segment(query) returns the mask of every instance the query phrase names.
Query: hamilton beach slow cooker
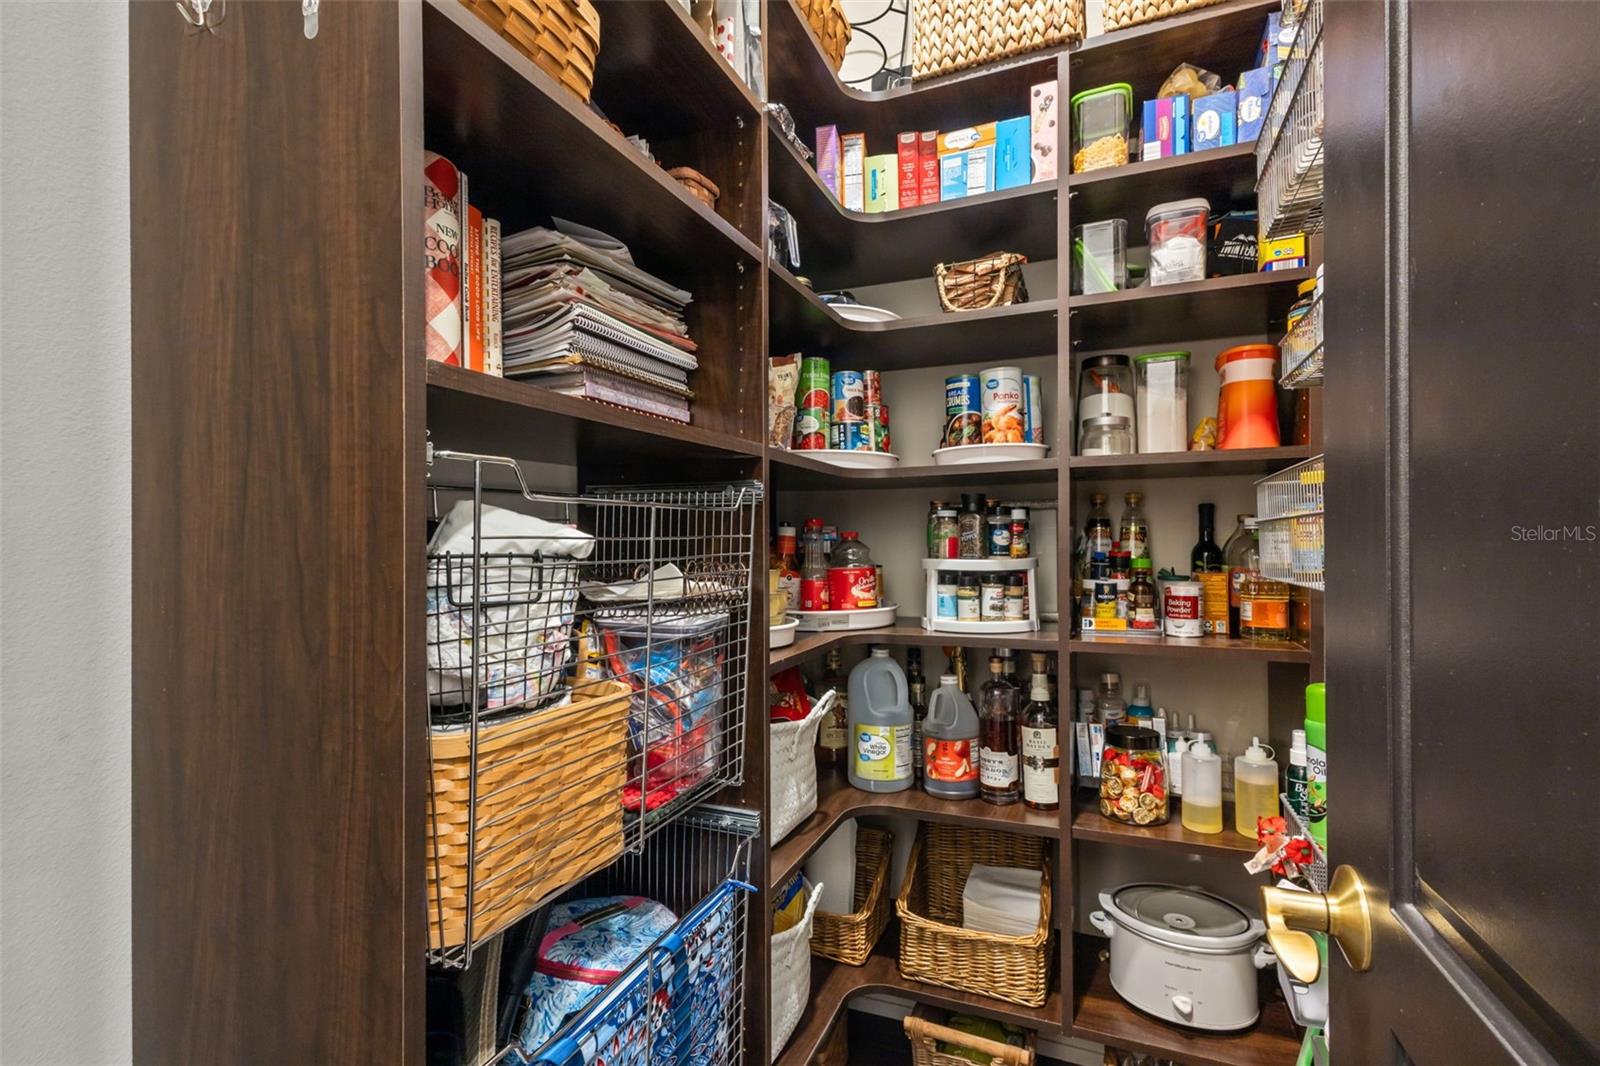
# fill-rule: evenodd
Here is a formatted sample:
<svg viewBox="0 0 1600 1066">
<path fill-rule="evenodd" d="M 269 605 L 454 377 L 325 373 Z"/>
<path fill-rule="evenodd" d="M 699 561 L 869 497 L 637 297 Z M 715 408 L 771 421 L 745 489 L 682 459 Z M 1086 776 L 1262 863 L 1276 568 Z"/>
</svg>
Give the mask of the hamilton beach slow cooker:
<svg viewBox="0 0 1600 1066">
<path fill-rule="evenodd" d="M 1275 956 L 1263 941 L 1265 925 L 1225 899 L 1195 889 L 1156 883 L 1132 883 L 1100 895 L 1101 910 L 1089 914 L 1090 924 L 1110 938 L 1111 983 L 1119 995 L 1136 1008 L 1171 1022 L 1200 1029 L 1222 1031 L 1246 1028 L 1255 1023 L 1261 1013 L 1256 970 L 1275 964 Z"/>
</svg>

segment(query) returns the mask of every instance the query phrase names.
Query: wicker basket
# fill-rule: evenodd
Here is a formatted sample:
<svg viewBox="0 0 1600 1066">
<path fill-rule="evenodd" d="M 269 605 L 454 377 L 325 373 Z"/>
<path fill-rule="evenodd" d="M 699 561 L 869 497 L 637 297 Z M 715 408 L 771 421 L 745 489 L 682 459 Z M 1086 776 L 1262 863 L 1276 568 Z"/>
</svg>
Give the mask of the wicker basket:
<svg viewBox="0 0 1600 1066">
<path fill-rule="evenodd" d="M 912 76 L 915 81 L 1056 46 L 1071 44 L 1083 38 L 1086 24 L 1084 0 L 913 0 L 912 15 L 914 28 Z"/>
<path fill-rule="evenodd" d="M 918 1003 L 903 1021 L 904 1030 L 912 1048 L 912 1066 L 973 1066 L 971 1059 L 938 1050 L 939 1042 L 949 1042 L 989 1055 L 988 1066 L 1033 1066 L 1036 1060 L 1036 1032 L 1025 1029 L 1025 1044 L 1021 1047 L 980 1038 L 943 1025 L 947 1013 Z"/>
<path fill-rule="evenodd" d="M 1218 3 L 1224 0 L 1104 0 L 1104 26 L 1107 31 L 1125 28 L 1173 16 Z"/>
<path fill-rule="evenodd" d="M 889 883 L 893 835 L 885 830 L 862 827 L 857 831 L 854 912 L 842 915 L 817 910 L 811 940 L 811 953 L 854 966 L 864 965 L 887 924 L 890 913 Z"/>
<path fill-rule="evenodd" d="M 1027 258 L 1017 253 L 995 252 L 977 259 L 949 264 L 937 264 L 934 272 L 941 306 L 947 312 L 978 310 L 1028 302 L 1028 295 L 1021 268 Z"/>
<path fill-rule="evenodd" d="M 689 193 L 708 207 L 714 208 L 720 193 L 719 187 L 707 177 L 691 167 L 681 166 L 670 169 L 666 172 Z"/>
<path fill-rule="evenodd" d="M 600 44 L 600 16 L 590 0 L 460 0 L 549 75 L 586 101 L 590 99 Z"/>
<path fill-rule="evenodd" d="M 613 861 L 623 850 L 622 790 L 627 777 L 629 688 L 624 682 L 578 683 L 570 704 L 478 727 L 476 854 L 472 938 L 477 942 L 505 928 L 551 892 Z M 466 730 L 434 731 L 430 739 L 432 764 L 431 831 L 427 860 L 430 946 L 440 950 L 466 941 L 470 751 Z"/>
<path fill-rule="evenodd" d="M 1037 1008 L 1047 1001 L 1050 972 L 1051 868 L 1041 839 L 951 825 L 924 824 L 913 850 L 896 907 L 900 923 L 899 968 L 904 977 Z M 964 884 L 974 864 L 1041 869 L 1041 920 L 1033 933 L 1023 938 L 962 929 Z"/>
<path fill-rule="evenodd" d="M 853 32 L 841 0 L 796 0 L 801 13 L 814 32 L 832 68 L 836 72 L 840 69 Z"/>
</svg>

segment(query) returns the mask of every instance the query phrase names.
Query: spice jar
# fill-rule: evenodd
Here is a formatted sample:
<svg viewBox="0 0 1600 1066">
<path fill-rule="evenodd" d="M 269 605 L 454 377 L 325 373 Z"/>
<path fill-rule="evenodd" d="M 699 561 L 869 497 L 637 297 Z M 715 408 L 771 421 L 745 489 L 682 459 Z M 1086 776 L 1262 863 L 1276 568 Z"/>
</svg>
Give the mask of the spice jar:
<svg viewBox="0 0 1600 1066">
<path fill-rule="evenodd" d="M 1026 581 L 1023 575 L 1014 573 L 1007 576 L 1004 594 L 1004 618 L 1008 621 L 1025 621 L 1028 616 Z"/>
<path fill-rule="evenodd" d="M 956 575 L 949 572 L 941 571 L 937 574 L 935 595 L 936 601 L 936 617 L 948 620 L 955 620 L 959 617 L 958 606 L 959 587 Z"/>
<path fill-rule="evenodd" d="M 1134 631 L 1146 633 L 1157 633 L 1160 624 L 1156 604 L 1156 590 L 1151 571 L 1152 564 L 1150 558 L 1142 557 L 1132 560 L 1132 574 L 1129 592 L 1129 628 Z"/>
<path fill-rule="evenodd" d="M 957 512 L 952 508 L 939 508 L 933 516 L 930 540 L 930 558 L 954 559 L 960 557 L 960 531 L 957 519 Z"/>
<path fill-rule="evenodd" d="M 975 622 L 981 620 L 981 592 L 977 576 L 972 574 L 963 574 L 958 578 L 957 591 L 957 620 L 965 622 L 970 621 Z"/>
<path fill-rule="evenodd" d="M 986 524 L 982 497 L 976 494 L 963 494 L 962 507 L 957 519 L 958 525 L 959 557 L 963 559 L 981 559 L 985 557 Z"/>
<path fill-rule="evenodd" d="M 1010 512 L 1010 558 L 1028 558 L 1031 550 L 1029 536 L 1028 513 L 1025 508 L 1013 508 Z"/>
<path fill-rule="evenodd" d="M 1002 621 L 1005 617 L 1005 574 L 998 572 L 986 572 L 980 578 L 980 616 L 982 621 Z"/>
<path fill-rule="evenodd" d="M 1164 825 L 1170 818 L 1167 773 L 1161 736 L 1153 729 L 1124 725 L 1108 727 L 1101 763 L 1100 794 L 1100 811 L 1105 816 L 1121 822 L 1143 826 Z"/>
</svg>

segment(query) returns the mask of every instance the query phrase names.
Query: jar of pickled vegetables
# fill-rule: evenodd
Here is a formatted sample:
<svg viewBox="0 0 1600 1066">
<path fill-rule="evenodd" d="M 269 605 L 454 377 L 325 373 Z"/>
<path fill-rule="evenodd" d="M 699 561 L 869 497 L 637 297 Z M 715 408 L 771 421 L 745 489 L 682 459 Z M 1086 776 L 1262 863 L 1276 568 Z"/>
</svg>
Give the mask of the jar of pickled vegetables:
<svg viewBox="0 0 1600 1066">
<path fill-rule="evenodd" d="M 1127 824 L 1150 826 L 1165 824 L 1170 816 L 1167 769 L 1161 735 L 1152 729 L 1118 724 L 1107 729 L 1100 782 L 1100 811 L 1105 816 Z"/>
</svg>

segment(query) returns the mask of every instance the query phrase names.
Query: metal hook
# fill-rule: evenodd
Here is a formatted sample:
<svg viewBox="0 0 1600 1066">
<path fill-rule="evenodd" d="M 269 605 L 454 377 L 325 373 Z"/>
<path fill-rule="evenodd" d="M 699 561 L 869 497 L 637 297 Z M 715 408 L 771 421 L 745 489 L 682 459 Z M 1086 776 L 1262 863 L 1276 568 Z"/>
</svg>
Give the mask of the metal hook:
<svg viewBox="0 0 1600 1066">
<path fill-rule="evenodd" d="M 225 20 L 227 11 L 226 0 L 221 0 L 215 21 L 210 20 L 209 15 L 214 0 L 176 0 L 176 6 L 185 22 L 196 29 L 211 33 Z"/>
<path fill-rule="evenodd" d="M 304 34 L 307 40 L 316 38 L 318 30 L 318 16 L 319 0 L 301 0 L 301 7 L 304 20 Z"/>
</svg>

